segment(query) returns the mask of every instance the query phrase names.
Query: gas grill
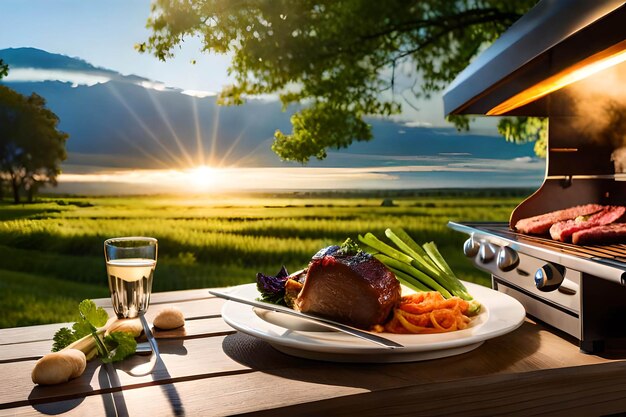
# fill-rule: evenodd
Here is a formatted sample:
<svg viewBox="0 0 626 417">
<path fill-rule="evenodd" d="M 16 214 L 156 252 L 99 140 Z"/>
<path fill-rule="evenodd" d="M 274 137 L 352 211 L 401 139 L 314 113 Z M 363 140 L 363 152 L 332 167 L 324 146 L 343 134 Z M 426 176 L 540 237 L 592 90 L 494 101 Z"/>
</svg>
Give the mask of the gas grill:
<svg viewBox="0 0 626 417">
<path fill-rule="evenodd" d="M 470 235 L 462 249 L 478 268 L 491 273 L 493 288 L 513 296 L 525 306 L 528 314 L 575 337 L 584 352 L 601 351 L 608 342 L 626 340 L 626 244 L 582 246 L 554 241 L 547 236 L 532 236 L 516 233 L 514 227 L 518 220 L 582 204 L 626 205 L 626 132 L 626 6 L 624 1 L 598 0 L 542 0 L 486 50 L 452 82 L 443 95 L 445 114 L 548 117 L 548 136 L 546 173 L 542 186 L 512 212 L 509 223 L 449 223 L 450 228 Z"/>
</svg>

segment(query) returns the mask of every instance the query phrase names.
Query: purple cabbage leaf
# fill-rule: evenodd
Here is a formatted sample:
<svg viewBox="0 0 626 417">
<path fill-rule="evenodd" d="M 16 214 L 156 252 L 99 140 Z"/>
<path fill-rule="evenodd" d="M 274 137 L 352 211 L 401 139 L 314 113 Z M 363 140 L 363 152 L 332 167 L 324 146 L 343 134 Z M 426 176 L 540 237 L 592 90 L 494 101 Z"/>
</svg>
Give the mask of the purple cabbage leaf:
<svg viewBox="0 0 626 417">
<path fill-rule="evenodd" d="M 279 272 L 274 276 L 266 275 L 260 272 L 256 274 L 257 288 L 261 295 L 260 300 L 269 303 L 282 305 L 286 305 L 284 300 L 285 292 L 285 286 L 289 275 L 285 266 L 282 266 Z"/>
</svg>

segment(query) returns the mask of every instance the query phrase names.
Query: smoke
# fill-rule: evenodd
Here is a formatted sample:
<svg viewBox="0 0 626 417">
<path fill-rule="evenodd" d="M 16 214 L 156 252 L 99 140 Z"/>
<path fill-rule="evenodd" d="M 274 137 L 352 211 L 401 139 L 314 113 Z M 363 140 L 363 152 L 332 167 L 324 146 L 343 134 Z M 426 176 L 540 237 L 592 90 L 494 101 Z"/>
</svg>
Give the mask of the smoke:
<svg viewBox="0 0 626 417">
<path fill-rule="evenodd" d="M 626 64 L 621 64 L 605 70 L 570 87 L 570 94 L 576 114 L 575 128 L 582 134 L 601 144 L 611 146 L 614 150 L 611 158 L 614 162 L 616 173 L 626 173 Z"/>
</svg>

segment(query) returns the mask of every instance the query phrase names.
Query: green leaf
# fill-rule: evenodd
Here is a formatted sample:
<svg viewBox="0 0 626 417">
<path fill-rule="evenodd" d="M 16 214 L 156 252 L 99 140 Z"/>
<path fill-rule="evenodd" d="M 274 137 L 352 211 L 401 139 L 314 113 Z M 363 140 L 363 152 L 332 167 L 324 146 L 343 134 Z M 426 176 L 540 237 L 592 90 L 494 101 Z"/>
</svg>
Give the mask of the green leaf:
<svg viewBox="0 0 626 417">
<path fill-rule="evenodd" d="M 53 337 L 53 341 L 52 352 L 56 352 L 61 350 L 69 345 L 78 339 L 73 331 L 65 326 L 57 331 Z"/>
<path fill-rule="evenodd" d="M 79 311 L 82 317 L 93 326 L 97 328 L 104 326 L 108 322 L 109 317 L 106 311 L 101 307 L 97 307 L 95 303 L 91 300 L 86 299 L 82 301 L 79 305 Z"/>
<path fill-rule="evenodd" d="M 93 329 L 90 323 L 85 320 L 81 318 L 76 322 L 72 325 L 72 330 L 73 328 L 74 335 L 77 340 L 89 334 L 91 334 Z"/>
<path fill-rule="evenodd" d="M 498 124 L 498 130 L 504 137 L 507 141 L 518 143 L 522 143 L 535 142 L 535 152 L 538 157 L 546 158 L 546 147 L 548 131 L 548 118 L 526 117 L 503 117 Z"/>
<path fill-rule="evenodd" d="M 113 332 L 105 337 L 104 341 L 109 351 L 109 356 L 100 359 L 105 363 L 107 363 L 120 361 L 135 353 L 136 349 L 137 343 L 132 334 L 125 332 Z"/>
</svg>

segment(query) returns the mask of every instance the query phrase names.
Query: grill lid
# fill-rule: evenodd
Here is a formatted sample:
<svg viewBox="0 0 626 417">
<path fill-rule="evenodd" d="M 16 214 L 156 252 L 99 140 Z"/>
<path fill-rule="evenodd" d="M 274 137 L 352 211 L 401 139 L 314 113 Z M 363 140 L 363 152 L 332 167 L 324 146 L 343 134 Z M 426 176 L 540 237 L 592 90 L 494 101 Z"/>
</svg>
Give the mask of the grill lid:
<svg viewBox="0 0 626 417">
<path fill-rule="evenodd" d="M 626 6 L 623 0 L 542 0 L 498 39 L 454 80 L 444 93 L 443 99 L 445 114 L 471 114 L 549 116 L 550 111 L 541 93 L 547 94 L 559 87 L 557 81 L 568 81 L 564 77 L 577 77 L 585 74 L 574 72 L 595 63 L 626 60 Z M 506 101 L 523 92 L 528 95 L 526 103 L 518 98 L 514 104 Z"/>
</svg>

